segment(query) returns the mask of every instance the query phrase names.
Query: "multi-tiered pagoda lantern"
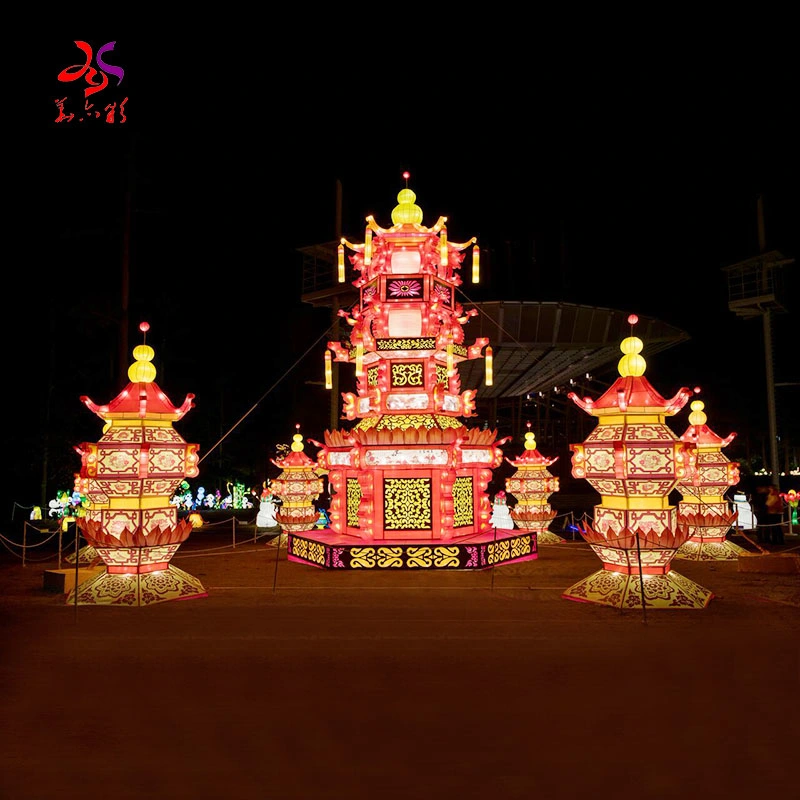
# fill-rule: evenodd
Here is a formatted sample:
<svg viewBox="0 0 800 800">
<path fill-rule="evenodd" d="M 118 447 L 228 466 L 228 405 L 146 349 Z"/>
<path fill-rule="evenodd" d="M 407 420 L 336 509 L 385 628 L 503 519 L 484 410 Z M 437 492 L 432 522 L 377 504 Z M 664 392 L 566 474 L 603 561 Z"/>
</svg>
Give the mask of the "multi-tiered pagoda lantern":
<svg viewBox="0 0 800 800">
<path fill-rule="evenodd" d="M 506 491 L 515 497 L 517 504 L 509 511 L 517 528 L 535 531 L 538 544 L 557 544 L 566 541 L 561 537 L 550 531 L 549 527 L 556 515 L 548 501 L 549 497 L 559 490 L 559 479 L 547 469 L 558 460 L 558 456 L 550 458 L 544 456 L 537 450 L 535 435 L 529 428 L 525 435 L 524 452 L 517 460 L 505 459 L 508 463 L 517 468 L 515 473 L 505 480 Z"/>
<path fill-rule="evenodd" d="M 465 345 L 464 326 L 478 310 L 465 311 L 455 297 L 462 282 L 458 274 L 467 248 L 472 247 L 474 281 L 480 268 L 475 238 L 459 244 L 448 238 L 445 216 L 427 228 L 413 191 L 406 188 L 399 193 L 390 228 L 379 227 L 372 216 L 367 217 L 364 243 L 353 243 L 343 239 L 339 249 L 340 278 L 344 280 L 344 247 L 354 252 L 350 262 L 360 276 L 354 282 L 360 301 L 348 311 L 340 311 L 351 327 L 349 342 L 329 342 L 326 357 L 355 367 L 356 391 L 342 394 L 344 418 L 353 425 L 349 430 L 327 431 L 317 457 L 320 467 L 327 471 L 331 496 L 330 529 L 313 533 L 323 552 L 316 560 L 305 557 L 311 534 L 290 535 L 288 557 L 322 567 L 482 569 L 506 562 L 536 558 L 536 539 L 529 531 L 493 531 L 489 523 L 491 509 L 487 488 L 493 472 L 502 462 L 502 443 L 494 430 L 467 427 L 463 419 L 474 416 L 476 387 L 462 391 L 458 363 L 467 359 L 487 358 L 487 381 L 490 374 L 490 351 L 486 337 Z"/>
<path fill-rule="evenodd" d="M 729 488 L 739 483 L 739 463 L 730 461 L 722 451 L 735 437 L 735 432 L 723 438 L 708 427 L 704 401 L 694 400 L 690 405 L 689 426 L 681 437 L 682 441 L 694 444 L 696 449 L 696 463 L 691 480 L 679 481 L 677 488 L 683 498 L 678 506 L 679 521 L 690 529 L 690 538 L 677 550 L 676 557 L 691 560 L 736 560 L 747 551 L 725 538 L 737 518 L 737 512 L 731 510 L 725 495 Z"/>
<path fill-rule="evenodd" d="M 572 476 L 586 480 L 601 496 L 601 503 L 595 506 L 592 525 L 586 524 L 580 532 L 603 563 L 603 568 L 572 586 L 562 595 L 567 599 L 623 608 L 705 608 L 713 596 L 711 592 L 670 569 L 676 552 L 690 537 L 690 528 L 679 523 L 677 508 L 669 503 L 669 496 L 679 482 L 692 478 L 695 444 L 680 440 L 665 423 L 666 417 L 676 414 L 688 401 L 692 392 L 684 386 L 669 400 L 661 396 L 644 376 L 646 363 L 641 354 L 644 342 L 633 334 L 621 342 L 622 357 L 618 363 L 619 377 L 599 399 L 579 398 L 573 391 L 568 397 L 599 423 L 583 444 L 572 444 Z M 629 321 L 633 327 L 639 319 L 631 314 Z"/>
<path fill-rule="evenodd" d="M 289 453 L 280 459 L 271 459 L 271 462 L 282 470 L 278 477 L 270 482 L 272 493 L 281 500 L 280 508 L 276 511 L 275 518 L 282 532 L 279 536 L 278 545 L 288 544 L 288 533 L 308 532 L 315 528 L 319 518 L 319 512 L 314 504 L 323 490 L 323 481 L 316 469 L 317 463 L 305 454 L 302 434 L 298 433 L 293 434 L 293 439 Z"/>
<path fill-rule="evenodd" d="M 176 407 L 155 382 L 154 349 L 144 342 L 133 349 L 134 361 L 127 372 L 131 382 L 108 404 L 98 405 L 84 395 L 81 399 L 88 408 L 104 421 L 103 435 L 97 443 L 83 443 L 74 449 L 81 455 L 81 469 L 77 478 L 88 500 L 85 515 L 76 521 L 80 531 L 105 564 L 105 570 L 81 584 L 69 593 L 66 603 L 138 606 L 208 595 L 199 580 L 171 564 L 170 560 L 191 531 L 191 522 L 177 520 L 177 509 L 169 500 L 183 479 L 198 475 L 198 445 L 187 443 L 172 426 L 193 407 L 193 395 L 188 393 L 181 407 Z M 146 337 L 149 323 L 141 323 L 140 329 Z"/>
</svg>

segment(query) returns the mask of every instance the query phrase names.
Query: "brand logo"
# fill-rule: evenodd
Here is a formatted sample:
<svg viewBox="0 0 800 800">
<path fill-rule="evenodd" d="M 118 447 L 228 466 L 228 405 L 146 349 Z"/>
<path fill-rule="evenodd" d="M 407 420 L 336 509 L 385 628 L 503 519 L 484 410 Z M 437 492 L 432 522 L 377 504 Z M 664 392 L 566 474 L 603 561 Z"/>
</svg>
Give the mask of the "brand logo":
<svg viewBox="0 0 800 800">
<path fill-rule="evenodd" d="M 59 123 L 103 118 L 106 123 L 126 123 L 125 106 L 128 100 L 127 96 L 120 101 L 106 96 L 102 98 L 111 100 L 101 110 L 95 108 L 95 103 L 89 101 L 90 96 L 94 102 L 100 98 L 92 96 L 104 91 L 109 85 L 109 75 L 117 78 L 115 88 L 122 83 L 125 73 L 124 69 L 114 64 L 109 64 L 106 60 L 114 49 L 116 42 L 111 41 L 99 48 L 95 57 L 91 44 L 76 39 L 74 43 L 83 54 L 85 59 L 82 63 L 77 63 L 64 68 L 58 73 L 57 80 L 62 83 L 71 83 L 82 79 L 86 85 L 83 91 L 83 115 L 79 112 L 69 113 L 66 108 L 69 97 L 56 98 L 55 103 L 59 112 L 55 122 Z"/>
</svg>

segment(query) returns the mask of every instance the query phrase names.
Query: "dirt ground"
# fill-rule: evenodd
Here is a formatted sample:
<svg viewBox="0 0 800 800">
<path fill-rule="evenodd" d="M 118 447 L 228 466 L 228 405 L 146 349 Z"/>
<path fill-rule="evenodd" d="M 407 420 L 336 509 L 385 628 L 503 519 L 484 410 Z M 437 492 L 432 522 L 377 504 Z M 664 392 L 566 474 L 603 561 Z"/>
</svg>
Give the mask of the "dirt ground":
<svg viewBox="0 0 800 800">
<path fill-rule="evenodd" d="M 57 566 L 54 557 L 22 563 L 6 552 L 0 560 L 1 798 L 15 800 L 55 798 L 330 799 L 460 798 L 603 797 L 660 798 L 783 797 L 797 791 L 800 736 L 800 574 L 788 571 L 800 552 L 800 536 L 786 536 L 786 544 L 743 572 L 739 562 L 673 560 L 672 569 L 715 593 L 706 609 L 626 611 L 565 600 L 562 592 L 601 566 L 583 540 L 541 546 L 538 559 L 481 572 L 328 572 L 290 562 L 272 539 L 241 527 L 234 537 L 220 529 L 195 531 L 172 562 L 203 582 L 208 597 L 142 607 L 68 606 L 64 594 L 43 589 L 43 574 Z M 756 557 L 757 550 L 741 537 L 731 538 Z"/>
</svg>

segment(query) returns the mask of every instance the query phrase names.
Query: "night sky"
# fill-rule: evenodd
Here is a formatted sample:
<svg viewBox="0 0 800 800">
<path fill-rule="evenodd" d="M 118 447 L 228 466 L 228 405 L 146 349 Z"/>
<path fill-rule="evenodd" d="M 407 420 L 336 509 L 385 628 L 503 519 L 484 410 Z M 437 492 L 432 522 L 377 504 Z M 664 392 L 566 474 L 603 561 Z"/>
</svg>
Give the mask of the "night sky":
<svg viewBox="0 0 800 800">
<path fill-rule="evenodd" d="M 473 300 L 565 301 L 651 315 L 686 330 L 693 339 L 648 361 L 648 378 L 667 397 L 683 385 L 702 385 L 712 429 L 757 440 L 767 428 L 761 323 L 728 312 L 725 266 L 759 254 L 757 197 L 763 197 L 766 248 L 796 258 L 798 251 L 797 134 L 791 124 L 772 124 L 797 102 L 786 81 L 756 69 L 660 68 L 657 73 L 592 58 L 562 60 L 560 69 L 541 55 L 484 46 L 417 58 L 405 65 L 397 47 L 355 52 L 353 42 L 295 42 L 291 60 L 271 49 L 255 34 L 206 46 L 153 33 L 131 35 L 123 29 L 82 31 L 76 26 L 46 40 L 31 101 L 36 127 L 21 149 L 34 167 L 17 191 L 26 255 L 11 268 L 11 293 L 6 294 L 7 339 L 20 386 L 10 444 L 19 462 L 7 466 L 14 501 L 25 506 L 41 500 L 42 460 L 47 457 L 48 496 L 69 485 L 80 462 L 72 446 L 101 436 L 102 422 L 80 403 L 81 394 L 103 404 L 121 391 L 117 369 L 126 219 L 130 219 L 129 343 L 139 344 L 138 322 L 148 320 L 160 386 L 176 404 L 194 392 L 196 406 L 176 427 L 186 440 L 200 444 L 201 476 L 222 487 L 225 470 L 241 469 L 253 486 L 274 475 L 275 446 L 290 441 L 296 422 L 309 438 L 321 439 L 329 420 L 329 395 L 319 384 L 330 312 L 301 303 L 301 247 L 335 239 L 337 181 L 342 182 L 342 233 L 361 242 L 367 213 L 387 227 L 406 169 L 428 226 L 445 214 L 452 241 L 479 237 L 485 282 L 474 288 L 465 273 L 464 292 Z M 86 81 L 58 82 L 59 71 L 86 59 L 73 40 L 87 40 L 94 51 L 115 40 L 105 62 L 125 70 L 92 98 L 95 109 L 126 97 L 126 123 L 89 117 L 80 122 Z M 796 384 L 779 389 L 782 415 L 798 405 L 797 263 L 783 268 L 788 313 L 774 317 L 775 381 Z M 58 98 L 76 117 L 56 124 Z"/>
</svg>

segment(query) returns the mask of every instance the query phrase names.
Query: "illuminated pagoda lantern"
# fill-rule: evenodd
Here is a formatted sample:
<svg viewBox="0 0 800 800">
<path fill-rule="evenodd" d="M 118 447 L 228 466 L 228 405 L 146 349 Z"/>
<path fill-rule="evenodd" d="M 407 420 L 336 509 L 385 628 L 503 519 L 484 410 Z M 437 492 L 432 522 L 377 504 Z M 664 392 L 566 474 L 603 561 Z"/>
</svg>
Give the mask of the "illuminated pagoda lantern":
<svg viewBox="0 0 800 800">
<path fill-rule="evenodd" d="M 359 301 L 348 311 L 339 311 L 351 327 L 349 342 L 329 342 L 325 359 L 354 365 L 357 391 L 343 393 L 343 418 L 354 425 L 348 430 L 326 431 L 317 456 L 318 465 L 328 473 L 330 497 L 330 528 L 289 537 L 288 558 L 324 568 L 395 569 L 487 569 L 502 563 L 533 559 L 537 556 L 535 535 L 529 531 L 491 529 L 491 508 L 487 488 L 493 472 L 503 461 L 496 430 L 468 428 L 462 419 L 474 416 L 476 388 L 462 391 L 458 363 L 468 359 L 486 358 L 487 382 L 491 382 L 491 351 L 486 337 L 466 346 L 463 327 L 478 310 L 465 311 L 455 298 L 464 251 L 472 245 L 473 283 L 478 281 L 479 253 L 475 238 L 460 244 L 449 239 L 445 216 L 427 228 L 414 192 L 407 187 L 399 192 L 389 228 L 379 227 L 371 215 L 366 218 L 365 242 L 356 244 L 343 239 L 339 247 L 339 278 L 344 281 L 344 246 L 354 252 L 349 261 L 360 275 L 352 284 L 359 290 Z"/>
<path fill-rule="evenodd" d="M 675 415 L 688 401 L 692 392 L 684 386 L 669 400 L 661 396 L 644 376 L 646 363 L 641 353 L 643 341 L 632 334 L 619 345 L 623 355 L 618 364 L 619 377 L 597 401 L 570 393 L 569 398 L 585 412 L 597 418 L 598 425 L 582 444 L 572 444 L 572 476 L 586 480 L 601 496 L 601 503 L 594 507 L 593 522 L 579 530 L 603 564 L 601 569 L 567 589 L 562 596 L 566 599 L 621 608 L 693 609 L 706 607 L 714 594 L 671 569 L 675 554 L 691 535 L 689 527 L 679 522 L 677 508 L 669 503 L 669 494 L 692 475 L 695 445 L 679 439 L 666 424 L 666 417 Z M 629 323 L 634 326 L 639 318 L 630 314 Z"/>
<path fill-rule="evenodd" d="M 107 405 L 97 405 L 86 396 L 80 397 L 87 407 L 104 421 L 103 435 L 97 443 L 84 443 L 75 448 L 81 457 L 81 469 L 78 477 L 88 499 L 85 515 L 77 520 L 81 535 L 93 546 L 105 565 L 105 570 L 70 590 L 66 603 L 126 606 L 140 606 L 174 600 L 204 597 L 208 594 L 199 580 L 171 564 L 171 559 L 193 529 L 190 521 L 177 519 L 177 509 L 171 502 L 171 496 L 184 479 L 198 475 L 198 445 L 187 443 L 172 426 L 193 407 L 193 395 L 188 393 L 181 407 L 175 407 L 155 382 L 154 349 L 144 342 L 133 349 L 134 363 L 128 368 L 129 384 Z M 144 321 L 139 327 L 145 337 L 150 325 Z"/>
<path fill-rule="evenodd" d="M 527 423 L 528 431 L 525 435 L 524 452 L 517 460 L 505 459 L 508 463 L 517 468 L 516 472 L 505 480 L 506 491 L 517 499 L 517 504 L 509 511 L 517 528 L 535 531 L 538 544 L 558 544 L 566 541 L 548 529 L 557 514 L 548 502 L 549 497 L 559 490 L 559 479 L 548 471 L 548 467 L 557 461 L 559 457 L 547 458 L 538 451 L 534 433 L 530 430 L 531 424 Z"/>
<path fill-rule="evenodd" d="M 303 438 L 296 425 L 298 432 L 294 434 L 290 452 L 281 458 L 270 461 L 282 470 L 278 477 L 271 481 L 271 493 L 282 501 L 275 515 L 275 519 L 281 530 L 277 542 L 279 546 L 288 545 L 288 534 L 293 533 L 301 533 L 315 529 L 319 518 L 319 513 L 314 504 L 323 490 L 323 480 L 316 470 L 318 464 L 304 453 Z M 272 540 L 271 545 L 277 544 Z"/>
<path fill-rule="evenodd" d="M 727 534 L 737 519 L 737 511 L 732 511 L 724 495 L 730 487 L 738 484 L 740 479 L 738 462 L 731 462 L 722 451 L 737 435 L 733 433 L 723 439 L 706 425 L 707 419 L 702 400 L 693 400 L 690 405 L 689 426 L 681 437 L 683 441 L 693 443 L 696 448 L 696 463 L 692 478 L 679 482 L 677 488 L 683 497 L 678 506 L 680 524 L 688 525 L 691 536 L 677 551 L 676 557 L 691 560 L 736 560 L 747 551 L 727 539 Z"/>
</svg>

